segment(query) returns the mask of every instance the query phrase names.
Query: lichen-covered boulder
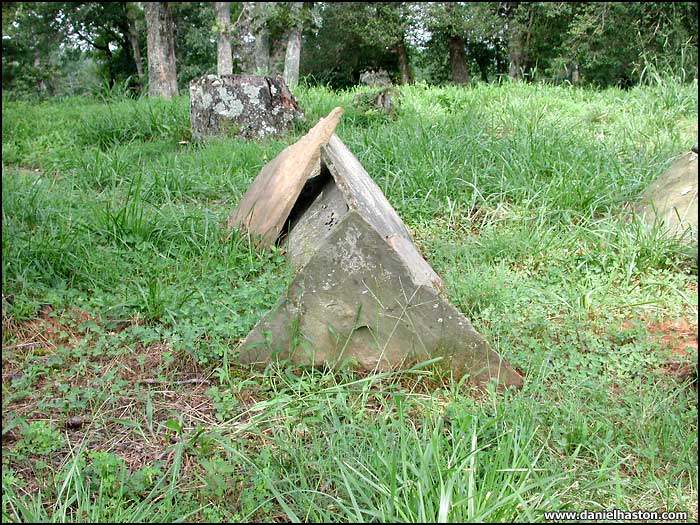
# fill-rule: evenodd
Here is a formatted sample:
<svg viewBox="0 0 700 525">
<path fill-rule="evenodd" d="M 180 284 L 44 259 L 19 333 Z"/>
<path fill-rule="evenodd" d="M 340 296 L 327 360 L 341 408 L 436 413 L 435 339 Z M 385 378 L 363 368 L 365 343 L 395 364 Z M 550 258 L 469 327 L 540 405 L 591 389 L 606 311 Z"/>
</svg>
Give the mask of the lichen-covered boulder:
<svg viewBox="0 0 700 525">
<path fill-rule="evenodd" d="M 193 138 L 199 139 L 214 135 L 223 135 L 238 136 L 249 139 L 255 139 L 281 135 L 289 131 L 295 120 L 303 117 L 303 113 L 281 76 L 272 77 L 248 75 L 207 75 L 190 82 L 190 111 Z"/>
<path fill-rule="evenodd" d="M 698 156 L 697 151 L 692 151 L 680 157 L 648 187 L 641 197 L 635 208 L 636 213 L 648 223 L 650 228 L 659 226 L 667 236 L 682 236 L 689 242 L 697 245 L 698 235 Z"/>
</svg>

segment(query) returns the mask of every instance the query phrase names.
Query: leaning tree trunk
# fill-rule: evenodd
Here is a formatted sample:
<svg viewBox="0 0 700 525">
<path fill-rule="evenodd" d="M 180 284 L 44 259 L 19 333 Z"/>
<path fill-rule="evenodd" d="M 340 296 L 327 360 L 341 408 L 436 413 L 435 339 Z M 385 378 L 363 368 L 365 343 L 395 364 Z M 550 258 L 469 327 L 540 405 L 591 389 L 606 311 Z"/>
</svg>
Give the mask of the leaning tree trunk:
<svg viewBox="0 0 700 525">
<path fill-rule="evenodd" d="M 451 36 L 449 39 L 449 50 L 453 81 L 458 84 L 468 84 L 470 80 L 469 72 L 467 67 L 464 38 L 458 36 Z"/>
<path fill-rule="evenodd" d="M 294 2 L 291 7 L 292 12 L 292 16 L 297 18 L 290 32 L 287 45 L 284 69 L 284 79 L 288 87 L 292 89 L 298 85 L 300 61 L 302 22 L 298 19 L 301 15 L 302 2 Z"/>
<path fill-rule="evenodd" d="M 171 99 L 178 95 L 174 39 L 174 24 L 168 3 L 164 2 L 148 2 L 144 4 L 147 27 L 148 66 L 149 76 L 149 95 Z"/>
<path fill-rule="evenodd" d="M 230 13 L 230 2 L 215 2 L 214 5 L 218 33 L 217 56 L 217 71 L 218 75 L 229 75 L 233 73 L 232 62 L 231 33 L 230 30 L 231 26 Z"/>
<path fill-rule="evenodd" d="M 401 85 L 409 84 L 413 83 L 413 75 L 410 66 L 408 58 L 408 52 L 405 44 L 402 39 L 396 46 L 395 50 L 398 56 L 399 62 L 399 67 L 401 78 Z"/>
</svg>

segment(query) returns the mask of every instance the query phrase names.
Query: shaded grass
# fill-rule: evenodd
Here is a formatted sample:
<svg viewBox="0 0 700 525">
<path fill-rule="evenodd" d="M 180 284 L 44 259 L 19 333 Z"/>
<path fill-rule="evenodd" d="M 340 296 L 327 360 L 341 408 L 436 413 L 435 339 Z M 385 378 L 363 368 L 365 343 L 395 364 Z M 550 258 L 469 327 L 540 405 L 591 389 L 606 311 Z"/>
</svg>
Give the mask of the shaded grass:
<svg viewBox="0 0 700 525">
<path fill-rule="evenodd" d="M 73 98 L 59 103 L 3 103 L 3 295 L 11 296 L 3 322 L 3 521 L 276 521 L 541 521 L 543 510 L 659 509 L 697 511 L 697 392 L 664 372 L 670 349 L 651 335 L 643 321 L 684 319 L 697 328 L 697 261 L 686 247 L 628 220 L 624 206 L 697 138 L 697 87 L 661 82 L 623 92 L 512 84 L 437 88 L 418 85 L 401 89 L 400 107 L 394 119 L 369 116 L 351 105 L 356 91 L 332 93 L 320 88 L 301 88 L 299 98 L 308 118 L 285 139 L 248 143 L 225 137 L 202 144 L 188 143 L 188 99 L 121 101 L 103 104 Z M 284 290 L 290 276 L 281 251 L 259 252 L 242 236 L 225 237 L 219 228 L 262 166 L 337 104 L 347 107 L 337 133 L 362 162 L 410 228 L 425 257 L 444 278 L 450 299 L 498 351 L 523 372 L 527 380 L 522 392 L 477 392 L 426 369 L 380 376 L 278 367 L 259 374 L 236 365 L 236 345 Z M 76 429 L 67 422 L 76 415 L 87 421 Z"/>
</svg>

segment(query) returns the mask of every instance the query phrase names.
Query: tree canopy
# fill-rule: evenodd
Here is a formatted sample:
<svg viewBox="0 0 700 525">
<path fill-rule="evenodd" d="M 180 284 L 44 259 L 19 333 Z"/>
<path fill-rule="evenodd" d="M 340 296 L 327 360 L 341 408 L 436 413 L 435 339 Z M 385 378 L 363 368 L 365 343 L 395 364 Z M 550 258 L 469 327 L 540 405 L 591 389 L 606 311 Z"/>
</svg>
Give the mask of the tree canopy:
<svg viewBox="0 0 700 525">
<path fill-rule="evenodd" d="M 301 10 L 294 2 L 260 3 L 249 9 L 252 33 L 244 34 L 246 3 L 231 1 L 232 45 L 237 50 L 257 36 L 266 43 L 265 69 L 271 74 L 283 74 L 286 48 L 289 44 L 292 28 L 302 29 L 300 75 L 307 83 L 320 83 L 340 88 L 356 84 L 363 70 L 386 69 L 396 82 L 425 81 L 429 83 L 492 81 L 503 76 L 529 81 L 579 82 L 603 87 L 613 85 L 625 87 L 643 81 L 650 68 L 665 69 L 691 80 L 697 72 L 697 4 L 690 2 L 431 2 L 304 2 Z M 18 2 L 3 4 L 3 89 L 15 94 L 44 95 L 65 95 L 118 87 L 141 91 L 145 83 L 146 33 L 143 2 Z M 192 78 L 216 71 L 218 29 L 212 2 L 171 2 L 179 88 L 183 89 Z M 234 51 L 233 72 L 254 72 L 241 53 Z"/>
</svg>

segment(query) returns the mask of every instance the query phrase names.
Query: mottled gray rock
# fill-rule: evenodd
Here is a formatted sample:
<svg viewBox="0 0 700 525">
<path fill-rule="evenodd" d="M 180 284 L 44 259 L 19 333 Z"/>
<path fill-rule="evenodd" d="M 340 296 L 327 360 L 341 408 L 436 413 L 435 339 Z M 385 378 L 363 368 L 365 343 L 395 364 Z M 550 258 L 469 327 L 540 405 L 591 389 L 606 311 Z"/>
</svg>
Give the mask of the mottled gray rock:
<svg viewBox="0 0 700 525">
<path fill-rule="evenodd" d="M 636 213 L 646 221 L 650 228 L 661 227 L 665 234 L 672 237 L 681 237 L 697 245 L 698 237 L 698 154 L 692 151 L 677 159 L 671 166 L 648 187 L 641 197 L 635 208 Z"/>
<path fill-rule="evenodd" d="M 494 377 L 504 385 L 521 386 L 522 378 L 479 335 L 466 317 L 440 295 L 442 282 L 414 245 L 407 229 L 379 188 L 337 136 L 333 135 L 321 152 L 321 173 L 306 184 L 315 191 L 300 200 L 291 215 L 291 229 L 288 236 L 288 253 L 296 275 L 286 294 L 246 337 L 240 349 L 241 363 L 264 365 L 276 357 L 298 364 L 336 366 L 352 364 L 371 371 L 394 370 L 434 358 L 442 358 L 438 364 L 459 378 L 468 373 L 477 384 Z"/>
<path fill-rule="evenodd" d="M 191 113 L 190 111 L 193 138 L 199 139 L 207 136 L 223 134 L 253 139 L 276 136 L 286 133 L 291 127 L 296 119 L 303 117 L 302 111 L 281 77 L 271 77 L 248 75 L 207 75 L 190 82 Z"/>
</svg>

